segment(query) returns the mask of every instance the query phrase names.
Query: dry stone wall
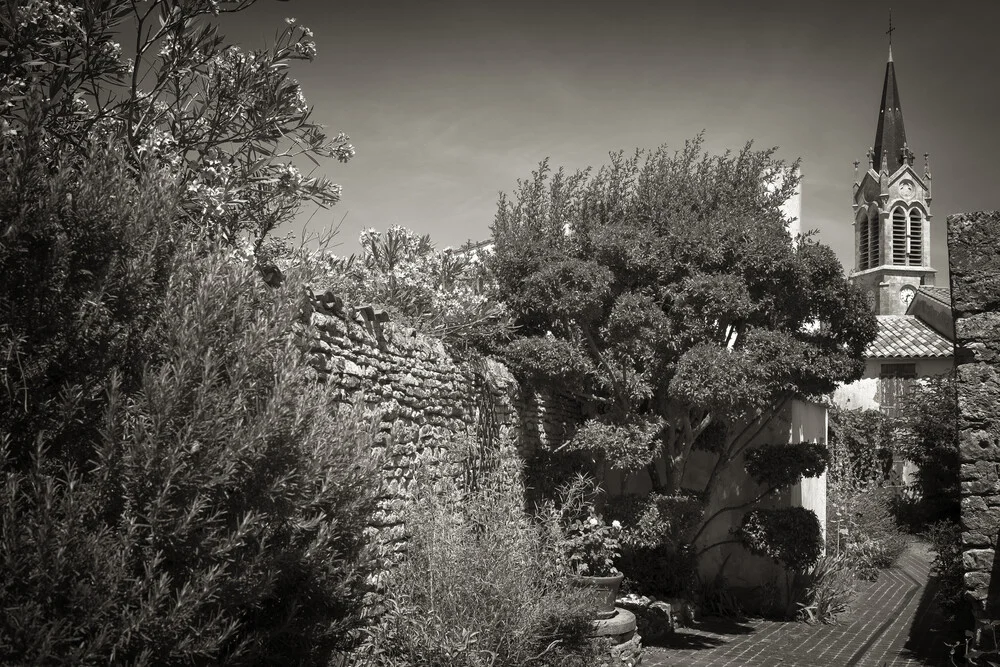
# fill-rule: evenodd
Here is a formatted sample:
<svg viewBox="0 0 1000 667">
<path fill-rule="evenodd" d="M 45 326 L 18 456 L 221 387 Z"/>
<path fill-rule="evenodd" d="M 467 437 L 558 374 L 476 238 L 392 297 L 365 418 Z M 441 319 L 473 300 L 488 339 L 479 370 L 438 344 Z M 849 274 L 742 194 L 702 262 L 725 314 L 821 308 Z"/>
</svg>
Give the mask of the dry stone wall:
<svg viewBox="0 0 1000 667">
<path fill-rule="evenodd" d="M 373 528 L 392 549 L 399 551 L 405 542 L 401 513 L 413 488 L 415 471 L 421 466 L 429 477 L 443 472 L 473 477 L 498 462 L 497 457 L 515 448 L 500 446 L 506 439 L 516 444 L 516 456 L 526 460 L 543 443 L 556 445 L 570 435 L 580 407 L 566 396 L 546 397 L 523 388 L 501 363 L 475 355 L 455 356 L 441 341 L 391 323 L 384 313 L 370 308 L 351 309 L 329 292 L 313 297 L 310 317 L 315 336 L 310 343 L 311 364 L 322 381 L 346 403 L 362 402 L 377 422 L 376 448 L 383 452 L 387 492 Z M 461 455 L 463 442 L 471 448 Z"/>
<path fill-rule="evenodd" d="M 1000 211 L 952 215 L 948 217 L 948 242 L 950 255 L 951 287 L 956 328 L 956 355 L 960 413 L 959 420 L 959 441 L 961 468 L 963 565 L 966 592 L 980 617 L 1000 618 L 1000 562 L 996 558 L 1000 520 Z"/>
</svg>

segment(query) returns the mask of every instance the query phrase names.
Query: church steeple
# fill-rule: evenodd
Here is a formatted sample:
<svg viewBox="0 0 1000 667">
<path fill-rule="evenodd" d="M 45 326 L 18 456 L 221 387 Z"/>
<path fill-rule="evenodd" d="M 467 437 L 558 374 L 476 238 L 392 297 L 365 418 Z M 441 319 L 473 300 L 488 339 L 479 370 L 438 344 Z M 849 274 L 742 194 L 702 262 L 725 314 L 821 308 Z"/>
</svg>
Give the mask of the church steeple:
<svg viewBox="0 0 1000 667">
<path fill-rule="evenodd" d="M 931 199 L 929 167 L 921 175 L 914 169 L 914 155 L 907 144 L 891 47 L 892 25 L 890 16 L 890 43 L 874 147 L 868 151 L 868 169 L 859 175 L 856 164 L 853 197 L 855 240 L 855 264 L 851 280 L 866 291 L 877 314 L 884 315 L 900 315 L 905 313 L 911 297 L 921 285 L 933 285 L 935 271 L 930 264 L 930 203 Z"/>
<path fill-rule="evenodd" d="M 902 152 L 906 144 L 906 138 L 890 43 L 882 94 L 880 109 L 874 147 L 874 163 L 879 169 L 884 161 L 891 176 L 904 162 Z"/>
</svg>

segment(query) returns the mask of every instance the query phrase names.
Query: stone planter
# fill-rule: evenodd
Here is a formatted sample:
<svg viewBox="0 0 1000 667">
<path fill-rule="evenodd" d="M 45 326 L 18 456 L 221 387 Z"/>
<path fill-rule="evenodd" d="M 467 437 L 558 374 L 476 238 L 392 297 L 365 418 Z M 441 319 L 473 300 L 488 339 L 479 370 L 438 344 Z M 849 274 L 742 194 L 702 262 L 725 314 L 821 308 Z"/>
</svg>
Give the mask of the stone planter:
<svg viewBox="0 0 1000 667">
<path fill-rule="evenodd" d="M 596 619 L 608 619 L 616 614 L 615 603 L 620 585 L 624 575 L 620 574 L 605 577 L 577 576 L 573 578 L 574 583 L 579 586 L 594 589 L 598 594 L 598 606 L 596 612 Z"/>
</svg>

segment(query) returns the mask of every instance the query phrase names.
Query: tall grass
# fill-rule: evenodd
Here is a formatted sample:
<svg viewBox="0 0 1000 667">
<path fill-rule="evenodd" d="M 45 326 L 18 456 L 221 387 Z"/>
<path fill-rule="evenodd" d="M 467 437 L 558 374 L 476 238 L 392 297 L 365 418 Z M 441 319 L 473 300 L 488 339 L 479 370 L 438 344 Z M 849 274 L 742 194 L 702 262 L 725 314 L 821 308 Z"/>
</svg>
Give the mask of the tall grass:
<svg viewBox="0 0 1000 667">
<path fill-rule="evenodd" d="M 387 580 L 387 608 L 378 623 L 367 631 L 363 650 L 357 655 L 357 664 L 384 667 L 453 667 L 533 665 L 595 665 L 595 649 L 587 638 L 593 604 L 591 594 L 570 584 L 555 545 L 559 530 L 555 516 L 534 519 L 525 512 L 520 469 L 508 451 L 500 468 L 487 475 L 475 489 L 460 489 L 453 483 L 439 480 L 436 492 L 426 485 L 419 491 L 406 517 L 410 537 L 406 557 Z"/>
</svg>

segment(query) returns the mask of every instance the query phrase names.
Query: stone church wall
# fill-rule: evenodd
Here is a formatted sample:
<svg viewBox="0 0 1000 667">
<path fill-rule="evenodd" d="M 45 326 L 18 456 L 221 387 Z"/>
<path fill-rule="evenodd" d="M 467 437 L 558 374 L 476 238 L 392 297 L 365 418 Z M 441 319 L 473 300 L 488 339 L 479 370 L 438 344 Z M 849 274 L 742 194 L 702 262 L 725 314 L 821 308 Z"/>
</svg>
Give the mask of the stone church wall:
<svg viewBox="0 0 1000 667">
<path fill-rule="evenodd" d="M 963 565 L 966 593 L 980 616 L 1000 618 L 1000 562 L 996 558 L 1000 520 L 1000 251 L 1000 211 L 950 215 L 948 219 L 948 241 L 950 256 L 951 284 L 956 330 L 956 356 L 960 413 L 959 418 L 959 444 L 961 468 Z"/>
<path fill-rule="evenodd" d="M 373 529 L 395 550 L 401 549 L 405 540 L 401 512 L 414 486 L 414 475 L 419 465 L 432 477 L 447 469 L 455 473 L 454 461 L 464 442 L 472 446 L 471 464 L 459 464 L 460 475 L 475 475 L 497 462 L 503 438 L 515 442 L 518 457 L 527 459 L 541 442 L 558 444 L 567 437 L 580 409 L 568 398 L 543 396 L 523 389 L 502 364 L 470 354 L 464 360 L 449 352 L 441 341 L 391 323 L 384 314 L 369 308 L 351 309 L 329 293 L 313 298 L 310 317 L 317 336 L 311 341 L 310 361 L 319 378 L 346 403 L 365 402 L 366 411 L 377 420 L 376 448 L 385 454 L 384 472 L 388 489 Z"/>
</svg>

